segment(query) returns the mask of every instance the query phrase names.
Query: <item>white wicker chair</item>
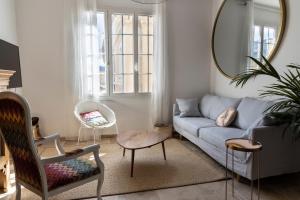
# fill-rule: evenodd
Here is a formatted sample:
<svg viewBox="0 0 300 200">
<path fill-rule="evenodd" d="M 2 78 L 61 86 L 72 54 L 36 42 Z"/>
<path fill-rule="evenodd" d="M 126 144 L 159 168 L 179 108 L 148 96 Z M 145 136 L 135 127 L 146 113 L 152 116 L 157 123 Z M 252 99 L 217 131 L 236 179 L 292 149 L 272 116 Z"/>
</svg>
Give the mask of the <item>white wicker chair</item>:
<svg viewBox="0 0 300 200">
<path fill-rule="evenodd" d="M 118 128 L 116 119 L 114 111 L 112 110 L 107 106 L 101 103 L 89 100 L 85 100 L 80 102 L 75 106 L 74 113 L 75 116 L 81 124 L 81 125 L 78 131 L 78 144 L 80 141 L 81 132 L 83 128 L 92 129 L 92 132 L 94 136 L 94 142 L 95 144 L 96 136 L 96 130 L 100 130 L 100 139 L 101 141 L 102 130 L 110 127 L 115 126 L 116 132 L 117 135 L 118 133 Z M 83 113 L 92 111 L 96 111 L 96 110 L 100 112 L 106 119 L 109 123 L 106 124 L 101 126 L 92 126 L 88 124 L 87 123 L 87 122 L 83 120 L 80 114 Z"/>
</svg>

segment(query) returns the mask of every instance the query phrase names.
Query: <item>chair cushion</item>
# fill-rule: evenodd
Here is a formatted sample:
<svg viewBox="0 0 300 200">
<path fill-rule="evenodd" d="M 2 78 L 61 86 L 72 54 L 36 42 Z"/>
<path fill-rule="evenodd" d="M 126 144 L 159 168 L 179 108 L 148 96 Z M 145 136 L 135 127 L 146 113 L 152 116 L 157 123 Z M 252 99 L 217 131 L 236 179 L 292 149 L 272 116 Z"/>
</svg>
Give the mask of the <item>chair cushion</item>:
<svg viewBox="0 0 300 200">
<path fill-rule="evenodd" d="M 207 118 L 211 119 L 216 120 L 219 115 L 226 109 L 229 107 L 232 107 L 237 108 L 239 103 L 240 103 L 240 99 L 223 97 L 219 96 L 207 95 L 205 95 L 201 100 L 200 106 L 202 115 Z"/>
<path fill-rule="evenodd" d="M 94 127 L 101 126 L 109 123 L 104 117 L 98 110 L 95 110 L 95 111 L 80 113 L 81 118 L 87 123 L 87 125 Z"/>
<path fill-rule="evenodd" d="M 234 123 L 235 126 L 242 129 L 247 129 L 255 122 L 259 119 L 262 119 L 264 115 L 264 112 L 267 108 L 273 104 L 273 102 L 269 101 L 265 101 L 253 98 L 245 97 L 247 98 L 243 98 L 237 109 L 237 115 L 236 119 Z"/>
<path fill-rule="evenodd" d="M 240 129 L 236 128 L 226 127 L 227 128 L 221 127 L 212 127 L 210 128 L 204 128 L 200 129 L 199 134 L 199 138 L 200 138 L 210 144 L 213 145 L 219 149 L 226 151 L 225 142 L 227 139 L 236 138 L 244 138 L 245 136 L 245 130 Z M 235 153 L 235 157 L 242 161 L 246 159 L 247 158 L 246 153 L 236 151 Z"/>
<path fill-rule="evenodd" d="M 210 119 L 197 117 L 192 117 L 180 118 L 179 116 L 175 116 L 173 119 L 173 121 L 174 125 L 188 132 L 196 137 L 200 136 L 199 135 L 199 129 L 201 128 L 212 127 L 216 126 L 216 125 L 215 121 Z"/>
<path fill-rule="evenodd" d="M 48 189 L 49 191 L 68 184 L 83 180 L 92 176 L 100 173 L 100 169 L 93 163 L 86 160 L 78 159 L 71 159 L 71 160 L 60 162 L 55 163 L 47 164 L 44 166 L 47 178 Z"/>
</svg>

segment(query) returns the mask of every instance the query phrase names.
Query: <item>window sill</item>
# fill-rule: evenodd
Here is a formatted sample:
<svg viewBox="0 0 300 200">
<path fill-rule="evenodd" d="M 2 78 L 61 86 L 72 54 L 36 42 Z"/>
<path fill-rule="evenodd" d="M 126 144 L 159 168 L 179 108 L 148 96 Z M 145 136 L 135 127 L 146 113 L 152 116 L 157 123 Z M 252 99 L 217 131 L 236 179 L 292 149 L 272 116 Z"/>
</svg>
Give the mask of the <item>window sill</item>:
<svg viewBox="0 0 300 200">
<path fill-rule="evenodd" d="M 144 93 L 130 94 L 126 94 L 122 93 L 124 94 L 115 94 L 108 96 L 110 95 L 104 96 L 90 96 L 87 98 L 94 100 L 110 101 L 111 100 L 120 100 L 125 99 L 123 100 L 132 99 L 150 99 L 151 97 L 151 93 Z"/>
</svg>

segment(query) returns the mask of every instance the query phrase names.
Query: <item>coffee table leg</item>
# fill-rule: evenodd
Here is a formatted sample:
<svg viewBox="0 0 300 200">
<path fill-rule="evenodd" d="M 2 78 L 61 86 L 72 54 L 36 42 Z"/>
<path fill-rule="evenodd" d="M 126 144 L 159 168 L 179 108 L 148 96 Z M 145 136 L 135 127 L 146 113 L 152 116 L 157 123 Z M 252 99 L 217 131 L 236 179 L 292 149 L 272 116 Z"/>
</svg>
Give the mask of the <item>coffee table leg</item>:
<svg viewBox="0 0 300 200">
<path fill-rule="evenodd" d="M 123 149 L 123 156 L 124 158 L 125 154 L 126 149 L 124 147 Z"/>
<path fill-rule="evenodd" d="M 131 164 L 131 177 L 133 177 L 133 176 L 134 162 L 135 152 L 134 148 L 132 151 Z"/>
<path fill-rule="evenodd" d="M 164 156 L 164 160 L 166 160 L 165 146 L 163 141 L 162 143 L 163 152 Z"/>
</svg>

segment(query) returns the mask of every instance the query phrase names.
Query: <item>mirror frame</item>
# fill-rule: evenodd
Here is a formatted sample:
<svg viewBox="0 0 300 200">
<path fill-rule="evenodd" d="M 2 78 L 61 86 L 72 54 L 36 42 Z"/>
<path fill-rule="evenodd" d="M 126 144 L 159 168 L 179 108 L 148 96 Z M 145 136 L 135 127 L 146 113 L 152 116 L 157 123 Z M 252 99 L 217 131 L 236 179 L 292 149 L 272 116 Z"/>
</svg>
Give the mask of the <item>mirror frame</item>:
<svg viewBox="0 0 300 200">
<path fill-rule="evenodd" d="M 275 47 L 273 49 L 267 59 L 271 62 L 277 53 L 283 40 L 284 35 L 286 26 L 287 16 L 287 11 L 286 4 L 285 0 L 278 0 L 280 1 L 281 9 L 281 20 L 280 31 L 278 39 L 277 39 Z M 233 80 L 234 76 L 227 75 L 224 71 L 220 66 L 217 60 L 215 53 L 215 41 L 214 43 L 215 34 L 217 23 L 220 17 L 221 12 L 223 9 L 225 5 L 225 3 L 229 0 L 223 0 L 223 1 L 219 9 L 215 19 L 214 22 L 212 37 L 211 42 L 212 48 L 212 53 L 214 62 L 218 70 L 226 77 Z"/>
</svg>

